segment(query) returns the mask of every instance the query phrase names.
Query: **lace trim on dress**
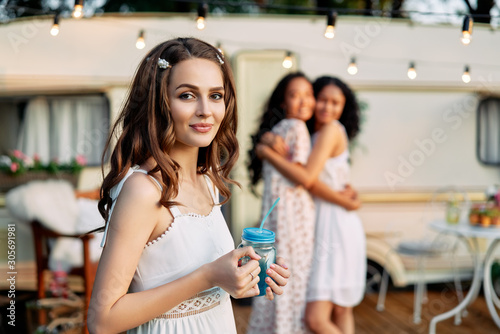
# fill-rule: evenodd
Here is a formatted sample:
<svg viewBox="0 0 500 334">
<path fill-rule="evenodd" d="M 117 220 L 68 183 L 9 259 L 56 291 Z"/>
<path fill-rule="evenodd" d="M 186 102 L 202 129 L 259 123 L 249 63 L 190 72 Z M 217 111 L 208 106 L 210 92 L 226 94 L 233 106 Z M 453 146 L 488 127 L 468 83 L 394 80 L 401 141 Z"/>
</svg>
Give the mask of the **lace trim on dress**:
<svg viewBox="0 0 500 334">
<path fill-rule="evenodd" d="M 155 239 L 147 243 L 144 247 L 145 248 L 146 248 L 156 243 L 166 236 L 166 234 L 175 226 L 173 225 L 177 223 L 176 219 L 187 216 L 197 218 L 206 218 L 212 216 L 214 212 L 215 208 L 218 204 L 217 204 L 213 206 L 211 212 L 206 215 L 199 214 L 195 213 L 189 213 L 181 214 L 177 216 L 175 216 L 173 221 L 171 225 L 159 236 Z"/>
<path fill-rule="evenodd" d="M 179 304 L 167 312 L 160 315 L 154 319 L 172 319 L 179 318 L 201 313 L 209 310 L 219 305 L 223 296 L 222 290 L 218 287 L 213 288 L 208 290 L 203 291 Z"/>
</svg>

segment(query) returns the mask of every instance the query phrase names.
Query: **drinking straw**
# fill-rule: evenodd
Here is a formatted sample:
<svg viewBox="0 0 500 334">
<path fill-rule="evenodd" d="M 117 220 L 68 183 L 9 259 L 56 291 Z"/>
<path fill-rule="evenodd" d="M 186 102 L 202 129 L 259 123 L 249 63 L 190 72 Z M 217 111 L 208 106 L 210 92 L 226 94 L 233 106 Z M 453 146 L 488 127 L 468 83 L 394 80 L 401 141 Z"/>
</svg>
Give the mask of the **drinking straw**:
<svg viewBox="0 0 500 334">
<path fill-rule="evenodd" d="M 267 218 L 270 214 L 280 199 L 279 197 L 278 197 L 269 210 L 263 219 L 260 225 L 259 233 L 260 232 L 261 234 L 263 227 L 264 223 Z"/>
</svg>

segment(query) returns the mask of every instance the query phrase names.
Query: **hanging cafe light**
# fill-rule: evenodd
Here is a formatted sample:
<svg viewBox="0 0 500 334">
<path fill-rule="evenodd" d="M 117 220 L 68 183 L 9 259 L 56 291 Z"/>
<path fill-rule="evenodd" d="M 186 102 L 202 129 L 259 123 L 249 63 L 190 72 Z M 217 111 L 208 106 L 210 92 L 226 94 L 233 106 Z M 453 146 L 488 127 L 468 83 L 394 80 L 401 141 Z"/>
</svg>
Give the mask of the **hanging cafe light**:
<svg viewBox="0 0 500 334">
<path fill-rule="evenodd" d="M 282 65 L 285 69 L 289 69 L 292 68 L 293 64 L 292 56 L 292 52 L 288 51 L 287 50 L 286 55 L 282 63 Z"/>
<path fill-rule="evenodd" d="M 325 31 L 324 36 L 329 39 L 333 39 L 335 35 L 335 26 L 337 14 L 335 11 L 329 11 L 327 15 L 327 26 Z"/>
<path fill-rule="evenodd" d="M 473 20 L 471 16 L 467 14 L 464 18 L 462 29 L 462 33 L 461 42 L 465 45 L 466 45 L 470 44 L 471 40 L 472 31 L 473 25 Z"/>
<path fill-rule="evenodd" d="M 417 73 L 416 71 L 414 62 L 410 62 L 410 63 L 407 74 L 409 79 L 413 80 L 414 79 L 417 77 Z"/>
<path fill-rule="evenodd" d="M 462 81 L 465 83 L 469 83 L 471 81 L 470 70 L 468 65 L 466 65 L 464 71 L 462 75 Z"/>
<path fill-rule="evenodd" d="M 83 0 L 75 0 L 74 9 L 72 13 L 73 18 L 80 19 L 82 16 L 83 18 Z"/>
<path fill-rule="evenodd" d="M 354 75 L 357 74 L 358 70 L 356 62 L 356 58 L 352 57 L 347 69 L 347 71 L 350 75 Z"/>
<path fill-rule="evenodd" d="M 144 30 L 141 30 L 139 33 L 138 40 L 137 38 L 136 44 L 136 48 L 139 49 L 143 49 L 145 47 Z"/>
<path fill-rule="evenodd" d="M 200 3 L 198 7 L 198 16 L 196 22 L 196 26 L 198 30 L 203 30 L 205 27 L 205 21 L 208 9 L 208 5 L 205 3 Z"/>
<path fill-rule="evenodd" d="M 53 36 L 57 36 L 59 33 L 59 13 L 56 13 L 54 17 L 54 19 L 52 27 L 50 31 L 50 34 Z"/>
</svg>

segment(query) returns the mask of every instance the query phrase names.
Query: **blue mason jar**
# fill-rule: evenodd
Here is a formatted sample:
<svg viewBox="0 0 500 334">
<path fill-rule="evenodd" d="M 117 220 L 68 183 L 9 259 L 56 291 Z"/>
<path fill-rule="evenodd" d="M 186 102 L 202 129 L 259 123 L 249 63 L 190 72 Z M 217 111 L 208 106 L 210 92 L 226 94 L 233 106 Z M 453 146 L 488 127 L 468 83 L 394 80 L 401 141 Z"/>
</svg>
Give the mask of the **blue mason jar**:
<svg viewBox="0 0 500 334">
<path fill-rule="evenodd" d="M 266 293 L 267 284 L 265 283 L 265 279 L 268 275 L 266 273 L 267 269 L 269 269 L 271 264 L 275 263 L 276 259 L 275 238 L 275 232 L 266 229 L 254 228 L 244 228 L 242 235 L 242 240 L 238 248 L 249 246 L 252 246 L 255 251 L 261 258 L 259 261 L 260 269 L 258 286 L 260 291 L 259 296 L 264 296 Z M 251 259 L 246 256 L 240 260 L 241 265 L 246 263 Z"/>
</svg>

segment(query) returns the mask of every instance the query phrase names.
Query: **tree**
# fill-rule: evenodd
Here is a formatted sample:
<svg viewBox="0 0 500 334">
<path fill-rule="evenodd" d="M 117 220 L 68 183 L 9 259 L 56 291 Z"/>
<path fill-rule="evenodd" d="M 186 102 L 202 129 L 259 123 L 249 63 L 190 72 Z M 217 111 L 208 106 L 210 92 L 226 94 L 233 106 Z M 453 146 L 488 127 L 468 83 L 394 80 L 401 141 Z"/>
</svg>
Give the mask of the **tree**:
<svg viewBox="0 0 500 334">
<path fill-rule="evenodd" d="M 469 9 L 470 15 L 471 13 L 475 22 L 486 23 L 491 23 L 491 17 L 490 12 L 494 5 L 495 5 L 495 1 L 491 0 L 477 0 L 477 7 L 474 9 L 471 5 L 469 0 L 464 0 L 464 1 Z"/>
</svg>

